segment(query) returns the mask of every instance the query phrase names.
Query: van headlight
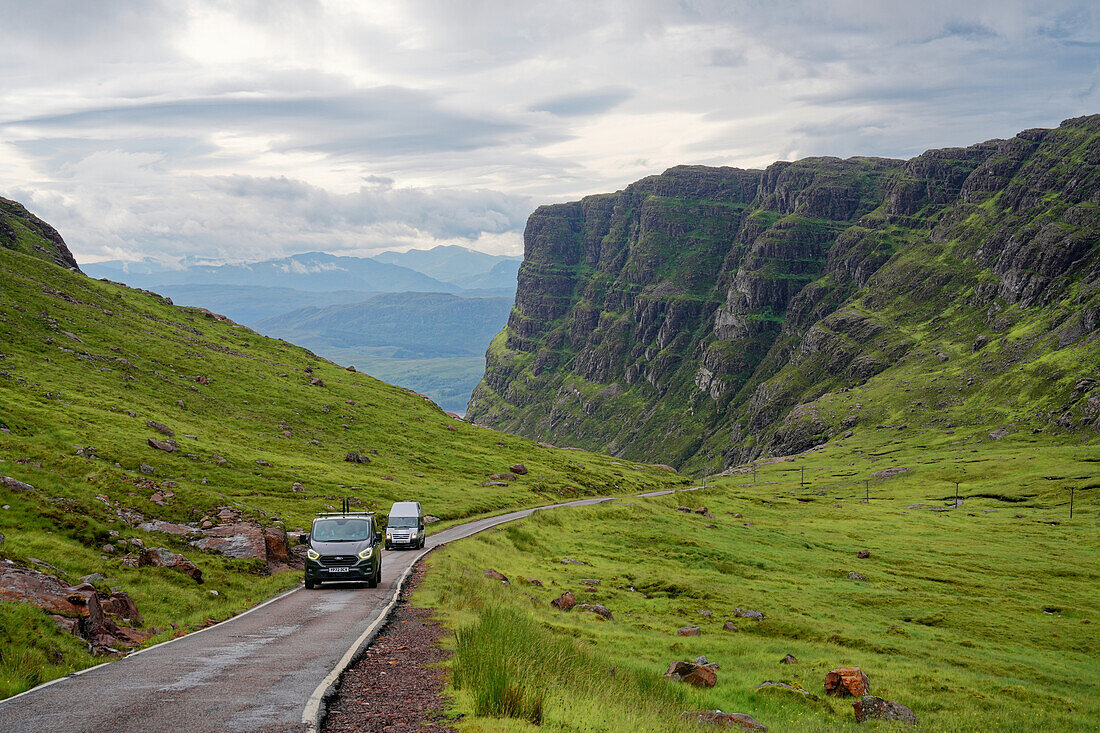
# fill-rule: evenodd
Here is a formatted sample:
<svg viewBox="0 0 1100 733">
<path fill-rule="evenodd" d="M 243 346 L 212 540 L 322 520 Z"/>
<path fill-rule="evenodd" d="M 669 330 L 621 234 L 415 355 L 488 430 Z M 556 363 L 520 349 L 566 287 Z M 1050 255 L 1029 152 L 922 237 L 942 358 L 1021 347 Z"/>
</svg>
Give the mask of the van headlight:
<svg viewBox="0 0 1100 733">
<path fill-rule="evenodd" d="M 367 547 L 358 553 L 358 557 L 364 560 L 369 559 L 372 555 L 373 551 L 373 547 Z"/>
<path fill-rule="evenodd" d="M 311 548 L 307 550 L 307 559 L 316 561 L 320 559 L 320 554 Z"/>
<path fill-rule="evenodd" d="M 413 529 L 415 530 L 412 530 L 410 535 L 411 539 L 416 539 L 417 537 L 417 530 Z"/>
</svg>

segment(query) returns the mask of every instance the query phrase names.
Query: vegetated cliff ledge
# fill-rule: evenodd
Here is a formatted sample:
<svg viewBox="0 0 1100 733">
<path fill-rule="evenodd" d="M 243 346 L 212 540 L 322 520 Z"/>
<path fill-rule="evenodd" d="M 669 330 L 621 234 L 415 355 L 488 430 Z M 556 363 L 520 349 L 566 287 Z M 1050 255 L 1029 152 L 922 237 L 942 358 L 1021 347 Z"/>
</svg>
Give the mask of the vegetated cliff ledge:
<svg viewBox="0 0 1100 733">
<path fill-rule="evenodd" d="M 0 246 L 19 252 L 36 256 L 74 271 L 80 271 L 77 263 L 60 234 L 51 226 L 32 214 L 21 203 L 0 197 Z"/>
<path fill-rule="evenodd" d="M 1100 396 L 1091 397 L 1093 379 L 1100 378 L 1100 114 L 963 148 L 932 150 L 910 160 L 813 158 L 773 164 L 764 171 L 682 165 L 635 183 L 619 192 L 537 209 L 527 223 L 517 297 L 509 322 L 488 349 L 486 373 L 470 401 L 468 419 L 526 436 L 696 469 L 715 469 L 761 455 L 799 452 L 868 425 L 901 423 L 908 429 L 1001 426 L 1051 431 L 1096 430 Z"/>
</svg>

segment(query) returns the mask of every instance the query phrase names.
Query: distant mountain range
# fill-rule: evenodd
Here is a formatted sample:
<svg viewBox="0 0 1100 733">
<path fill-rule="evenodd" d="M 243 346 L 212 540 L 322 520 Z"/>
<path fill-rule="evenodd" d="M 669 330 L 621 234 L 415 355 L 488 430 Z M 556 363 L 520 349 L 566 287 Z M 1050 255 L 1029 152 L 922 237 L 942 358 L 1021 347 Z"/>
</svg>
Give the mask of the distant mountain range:
<svg viewBox="0 0 1100 733">
<path fill-rule="evenodd" d="M 484 353 L 492 337 L 506 322 L 514 296 L 520 259 L 483 253 L 456 246 L 442 246 L 431 249 L 383 253 L 373 258 L 346 257 L 315 252 L 255 263 L 214 265 L 190 263 L 173 270 L 153 261 L 92 263 L 83 267 L 88 276 L 116 281 L 171 297 L 177 304 L 205 307 L 268 335 L 287 338 L 319 354 L 428 395 L 446 409 L 462 412 L 484 368 Z"/>
</svg>

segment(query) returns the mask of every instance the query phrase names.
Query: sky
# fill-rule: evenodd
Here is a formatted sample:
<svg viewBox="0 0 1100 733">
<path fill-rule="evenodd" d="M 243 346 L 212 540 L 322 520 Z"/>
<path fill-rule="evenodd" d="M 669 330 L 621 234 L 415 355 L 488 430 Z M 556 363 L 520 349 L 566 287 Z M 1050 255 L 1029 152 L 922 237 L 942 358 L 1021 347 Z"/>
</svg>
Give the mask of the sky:
<svg viewBox="0 0 1100 733">
<path fill-rule="evenodd" d="M 966 145 L 1100 111 L 1100 3 L 1088 2 L 693 1 L 463 2 L 303 0 L 112 2 L 0 0 L 0 196 L 20 201 L 59 230 L 80 262 L 152 259 L 163 263 L 255 261 L 315 250 L 363 257 L 385 250 L 456 244 L 496 254 L 520 254 L 525 219 L 536 206 L 611 191 L 680 163 L 764 168 L 772 162 L 821 155 L 911 157 L 929 148 Z"/>
</svg>

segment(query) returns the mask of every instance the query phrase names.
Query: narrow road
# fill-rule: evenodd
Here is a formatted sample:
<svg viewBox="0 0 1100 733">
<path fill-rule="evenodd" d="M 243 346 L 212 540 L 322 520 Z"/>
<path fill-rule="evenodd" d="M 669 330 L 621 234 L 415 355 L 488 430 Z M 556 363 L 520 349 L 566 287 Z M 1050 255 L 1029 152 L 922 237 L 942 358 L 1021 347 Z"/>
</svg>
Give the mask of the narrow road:
<svg viewBox="0 0 1100 733">
<path fill-rule="evenodd" d="M 307 731 L 302 717 L 315 691 L 387 606 L 398 580 L 421 553 L 393 551 L 384 554 L 383 580 L 378 588 L 325 586 L 318 590 L 294 589 L 249 612 L 212 627 L 36 688 L 0 703 L 0 731 L 15 733 L 126 731 L 170 731 L 177 733 L 241 731 Z M 546 509 L 595 504 L 612 499 L 597 498 L 517 511 L 448 528 L 427 538 L 426 547 L 431 548 Z"/>
</svg>

